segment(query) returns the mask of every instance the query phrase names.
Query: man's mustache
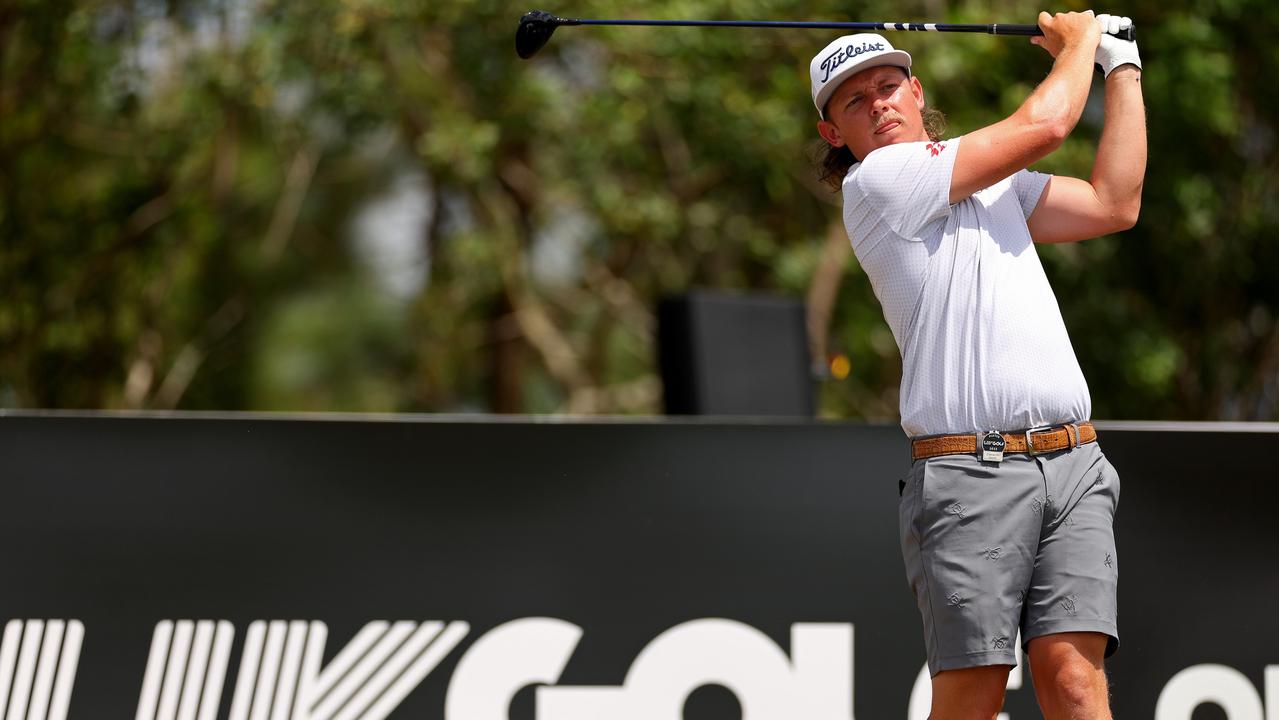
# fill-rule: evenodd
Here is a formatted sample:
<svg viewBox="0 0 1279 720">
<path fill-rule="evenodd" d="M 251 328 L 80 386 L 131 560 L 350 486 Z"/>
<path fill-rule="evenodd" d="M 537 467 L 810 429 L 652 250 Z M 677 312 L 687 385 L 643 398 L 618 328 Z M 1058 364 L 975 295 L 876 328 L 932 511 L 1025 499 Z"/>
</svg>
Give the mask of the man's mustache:
<svg viewBox="0 0 1279 720">
<path fill-rule="evenodd" d="M 899 114 L 894 113 L 892 114 L 887 114 L 880 117 L 872 130 L 876 131 L 888 124 L 895 122 L 902 123 L 904 124 L 905 118 Z"/>
</svg>

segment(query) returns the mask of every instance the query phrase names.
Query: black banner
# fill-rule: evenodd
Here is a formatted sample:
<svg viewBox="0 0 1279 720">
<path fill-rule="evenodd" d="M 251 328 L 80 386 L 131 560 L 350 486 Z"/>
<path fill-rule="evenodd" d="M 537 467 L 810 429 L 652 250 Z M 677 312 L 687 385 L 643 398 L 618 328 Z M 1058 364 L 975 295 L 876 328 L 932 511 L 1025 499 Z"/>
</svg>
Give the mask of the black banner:
<svg viewBox="0 0 1279 720">
<path fill-rule="evenodd" d="M 443 718 L 447 720 L 641 720 L 923 718 L 927 701 L 922 632 L 905 580 L 896 533 L 897 480 L 908 468 L 906 443 L 898 428 L 820 423 L 447 421 L 421 418 L 309 419 L 8 415 L 0 418 L 0 699 L 0 717 L 280 720 L 288 718 Z M 1119 519 L 1121 652 L 1108 663 L 1117 718 L 1272 720 L 1279 716 L 1279 540 L 1274 521 L 1279 492 L 1270 458 L 1279 436 L 1271 426 L 1122 428 L 1102 426 L 1100 443 L 1123 479 Z M 1005 710 L 1009 720 L 1038 718 L 1028 672 L 1014 672 Z"/>
</svg>

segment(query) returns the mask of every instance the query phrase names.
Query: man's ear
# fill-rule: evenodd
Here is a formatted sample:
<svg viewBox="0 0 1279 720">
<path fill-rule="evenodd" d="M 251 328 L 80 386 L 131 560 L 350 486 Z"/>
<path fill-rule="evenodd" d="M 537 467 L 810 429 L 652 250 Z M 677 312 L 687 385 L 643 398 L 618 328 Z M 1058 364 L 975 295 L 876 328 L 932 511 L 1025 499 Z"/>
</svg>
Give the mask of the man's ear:
<svg viewBox="0 0 1279 720">
<path fill-rule="evenodd" d="M 842 147 L 846 145 L 845 141 L 835 124 L 825 120 L 820 120 L 817 125 L 817 129 L 819 133 L 831 146 L 838 147 Z"/>
<path fill-rule="evenodd" d="M 922 111 L 926 105 L 923 88 L 917 76 L 912 75 L 910 78 L 910 83 L 912 88 L 912 92 L 916 99 L 917 107 Z"/>
</svg>

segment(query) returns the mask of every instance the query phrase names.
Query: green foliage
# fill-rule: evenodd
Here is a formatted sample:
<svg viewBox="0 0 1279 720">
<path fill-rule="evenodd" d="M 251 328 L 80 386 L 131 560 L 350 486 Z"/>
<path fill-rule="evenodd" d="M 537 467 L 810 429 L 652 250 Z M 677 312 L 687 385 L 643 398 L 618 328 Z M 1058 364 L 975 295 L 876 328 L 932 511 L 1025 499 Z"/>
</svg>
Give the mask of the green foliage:
<svg viewBox="0 0 1279 720">
<path fill-rule="evenodd" d="M 850 257 L 826 252 L 840 222 L 838 199 L 816 184 L 808 154 L 816 141 L 806 63 L 830 32 L 675 28 L 562 28 L 535 59 L 518 60 L 512 43 L 520 8 L 495 0 L 185 0 L 0 2 L 0 406 L 639 413 L 659 411 L 652 309 L 660 296 L 700 286 L 804 296 L 830 261 L 840 282 L 828 329 L 817 345 L 852 357 L 852 375 L 824 383 L 821 407 L 825 417 L 893 418 L 901 363 L 867 279 Z M 1073 246 L 1040 249 L 1091 387 L 1096 416 L 1110 418 L 1273 419 L 1279 416 L 1279 203 L 1275 196 L 1277 99 L 1260 81 L 1279 69 L 1268 31 L 1279 23 L 1279 6 L 1260 0 L 1131 0 L 1119 9 L 1139 25 L 1152 150 L 1141 220 L 1133 231 Z M 977 36 L 896 35 L 892 41 L 913 54 L 930 103 L 947 113 L 952 136 L 992 123 L 1013 111 L 1049 69 L 1048 56 L 1023 40 Z M 755 0 L 667 0 L 636 6 L 614 0 L 589 0 L 548 10 L 586 17 L 1033 21 L 1038 8 L 1024 0 L 963 4 Z M 396 234 L 411 252 L 397 263 L 416 283 L 389 286 L 386 268 L 372 263 L 361 213 L 396 193 L 404 177 L 422 188 Z M 1069 141 L 1038 169 L 1087 177 L 1100 124 L 1089 112 Z"/>
</svg>

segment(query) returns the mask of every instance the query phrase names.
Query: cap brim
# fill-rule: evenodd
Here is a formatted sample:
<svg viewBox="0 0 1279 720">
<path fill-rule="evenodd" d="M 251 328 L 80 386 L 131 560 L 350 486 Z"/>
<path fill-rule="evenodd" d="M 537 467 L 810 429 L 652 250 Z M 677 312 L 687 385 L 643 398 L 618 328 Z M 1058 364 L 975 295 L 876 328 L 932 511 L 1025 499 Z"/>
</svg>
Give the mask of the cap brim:
<svg viewBox="0 0 1279 720">
<path fill-rule="evenodd" d="M 820 117 L 826 120 L 824 109 L 827 103 L 845 79 L 856 73 L 870 68 L 884 66 L 893 66 L 902 67 L 910 76 L 911 56 L 902 50 L 892 50 L 841 68 L 831 77 L 819 92 L 814 101 Z"/>
</svg>

